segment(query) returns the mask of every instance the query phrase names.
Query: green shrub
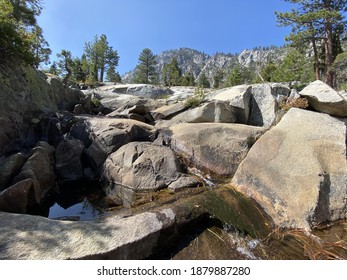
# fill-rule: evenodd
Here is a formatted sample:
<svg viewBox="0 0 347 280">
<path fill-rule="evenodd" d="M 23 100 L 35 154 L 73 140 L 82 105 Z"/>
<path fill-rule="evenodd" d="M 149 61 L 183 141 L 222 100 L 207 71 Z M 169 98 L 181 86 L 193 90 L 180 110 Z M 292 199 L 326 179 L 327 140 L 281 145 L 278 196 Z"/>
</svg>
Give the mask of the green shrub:
<svg viewBox="0 0 347 280">
<path fill-rule="evenodd" d="M 203 88 L 201 87 L 197 87 L 199 88 L 196 88 L 194 95 L 185 100 L 185 102 L 184 104 L 186 108 L 193 108 L 199 106 L 203 101 L 205 97 L 205 93 Z"/>
</svg>

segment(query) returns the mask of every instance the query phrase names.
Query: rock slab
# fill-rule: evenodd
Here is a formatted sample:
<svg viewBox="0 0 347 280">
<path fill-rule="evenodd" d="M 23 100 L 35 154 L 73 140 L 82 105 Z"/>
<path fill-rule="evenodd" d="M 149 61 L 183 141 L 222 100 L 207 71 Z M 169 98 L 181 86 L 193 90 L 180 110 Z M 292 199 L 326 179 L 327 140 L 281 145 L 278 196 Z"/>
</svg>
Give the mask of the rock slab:
<svg viewBox="0 0 347 280">
<path fill-rule="evenodd" d="M 346 218 L 347 184 L 346 139 L 346 126 L 345 122 L 324 114 L 293 108 L 283 117 L 280 123 L 265 134 L 257 141 L 239 167 L 232 181 L 237 190 L 255 199 L 274 220 L 277 225 L 283 227 L 302 228 L 309 229 L 317 224 Z"/>
<path fill-rule="evenodd" d="M 300 93 L 301 96 L 307 98 L 310 106 L 312 106 L 315 110 L 332 115 L 342 117 L 347 117 L 347 100 L 341 95 L 329 86 L 323 82 L 318 80 L 313 82 L 303 89 Z"/>
</svg>

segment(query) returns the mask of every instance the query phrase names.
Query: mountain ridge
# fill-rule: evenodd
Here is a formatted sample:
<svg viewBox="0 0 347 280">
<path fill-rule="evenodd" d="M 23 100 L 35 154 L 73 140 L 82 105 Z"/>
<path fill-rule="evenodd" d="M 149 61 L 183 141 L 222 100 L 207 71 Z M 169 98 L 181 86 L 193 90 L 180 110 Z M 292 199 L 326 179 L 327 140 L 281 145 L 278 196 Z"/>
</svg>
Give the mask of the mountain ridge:
<svg viewBox="0 0 347 280">
<path fill-rule="evenodd" d="M 287 51 L 287 47 L 285 46 L 278 47 L 274 46 L 269 47 L 258 47 L 251 49 L 246 49 L 239 53 L 232 54 L 230 53 L 216 52 L 215 54 L 211 55 L 205 53 L 191 48 L 185 47 L 163 51 L 156 56 L 158 64 L 157 64 L 156 69 L 159 74 L 159 78 L 161 79 L 161 74 L 165 65 L 171 62 L 172 58 L 176 58 L 183 75 L 188 72 L 192 72 L 197 82 L 201 73 L 205 73 L 212 84 L 214 75 L 216 74 L 218 70 L 222 70 L 226 72 L 230 71 L 237 66 L 249 68 L 258 69 L 265 65 L 268 61 L 278 62 L 284 57 Z M 131 82 L 134 76 L 135 69 L 126 73 L 122 77 L 123 82 Z"/>
</svg>

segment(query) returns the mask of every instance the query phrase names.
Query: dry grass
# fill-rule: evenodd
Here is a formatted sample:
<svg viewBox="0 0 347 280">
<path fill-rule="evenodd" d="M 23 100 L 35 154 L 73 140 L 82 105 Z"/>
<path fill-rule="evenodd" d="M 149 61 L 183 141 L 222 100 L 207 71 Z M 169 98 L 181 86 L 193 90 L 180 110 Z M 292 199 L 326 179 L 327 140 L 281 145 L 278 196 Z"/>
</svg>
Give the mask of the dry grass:
<svg viewBox="0 0 347 280">
<path fill-rule="evenodd" d="M 347 245 L 346 241 L 340 239 L 336 236 L 337 241 L 333 242 L 327 241 L 315 235 L 304 230 L 298 229 L 293 229 L 287 230 L 275 229 L 267 238 L 281 239 L 282 243 L 286 239 L 293 238 L 302 246 L 305 256 L 312 260 L 347 260 Z"/>
</svg>

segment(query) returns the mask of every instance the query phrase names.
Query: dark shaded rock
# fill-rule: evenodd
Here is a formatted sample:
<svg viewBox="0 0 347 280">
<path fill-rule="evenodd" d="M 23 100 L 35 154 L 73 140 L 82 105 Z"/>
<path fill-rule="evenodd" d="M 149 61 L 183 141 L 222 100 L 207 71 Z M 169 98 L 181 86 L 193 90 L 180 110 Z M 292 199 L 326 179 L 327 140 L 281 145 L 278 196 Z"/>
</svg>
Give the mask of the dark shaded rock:
<svg viewBox="0 0 347 280">
<path fill-rule="evenodd" d="M 65 139 L 60 142 L 56 149 L 55 156 L 55 168 L 58 179 L 71 180 L 80 180 L 83 176 L 83 166 L 81 161 L 81 157 L 84 149 L 84 145 L 83 142 L 77 139 Z"/>
<path fill-rule="evenodd" d="M 0 157 L 0 191 L 4 190 L 5 189 L 10 186 L 11 183 L 13 178 L 19 173 L 23 166 L 27 158 L 22 154 L 21 153 L 17 153 L 7 157 L 3 156 L 4 157 Z"/>
<path fill-rule="evenodd" d="M 37 196 L 37 192 L 35 189 L 35 185 L 31 178 L 21 181 L 10 187 L 0 193 L 0 211 L 10 212 L 15 213 L 26 213 L 27 206 L 31 204 L 39 203 L 40 198 Z"/>
</svg>

